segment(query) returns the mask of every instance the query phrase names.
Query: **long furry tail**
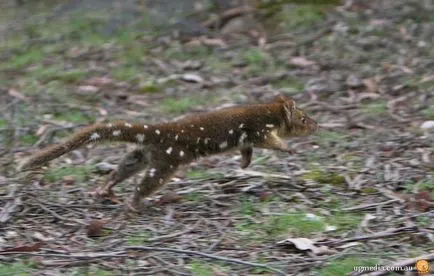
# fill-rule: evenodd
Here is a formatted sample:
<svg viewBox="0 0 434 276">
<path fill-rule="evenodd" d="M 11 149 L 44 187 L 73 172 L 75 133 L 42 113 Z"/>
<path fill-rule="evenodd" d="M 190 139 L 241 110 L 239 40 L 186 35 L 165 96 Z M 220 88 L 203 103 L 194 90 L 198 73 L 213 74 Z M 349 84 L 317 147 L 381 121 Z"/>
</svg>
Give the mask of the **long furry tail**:
<svg viewBox="0 0 434 276">
<path fill-rule="evenodd" d="M 101 123 L 95 124 L 87 127 L 74 134 L 71 138 L 62 143 L 48 147 L 36 153 L 18 165 L 18 171 L 24 171 L 40 167 L 49 161 L 59 157 L 64 154 L 88 144 L 106 141 L 117 141 L 139 143 L 143 143 L 146 135 L 150 138 L 148 134 L 152 127 L 153 126 L 147 126 L 136 124 L 132 124 L 122 121 L 117 121 L 119 122 L 105 124 Z"/>
</svg>

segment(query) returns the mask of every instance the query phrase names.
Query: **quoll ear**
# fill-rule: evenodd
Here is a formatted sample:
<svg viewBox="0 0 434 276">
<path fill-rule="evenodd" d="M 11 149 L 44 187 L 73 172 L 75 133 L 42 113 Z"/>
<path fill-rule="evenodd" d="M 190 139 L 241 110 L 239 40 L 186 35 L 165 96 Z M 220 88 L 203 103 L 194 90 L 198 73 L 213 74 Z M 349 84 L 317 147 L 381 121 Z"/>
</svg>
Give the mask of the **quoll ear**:
<svg viewBox="0 0 434 276">
<path fill-rule="evenodd" d="M 290 99 L 285 101 L 283 106 L 285 115 L 286 118 L 288 123 L 291 123 L 295 118 L 296 120 L 296 104 L 294 100 Z"/>
</svg>

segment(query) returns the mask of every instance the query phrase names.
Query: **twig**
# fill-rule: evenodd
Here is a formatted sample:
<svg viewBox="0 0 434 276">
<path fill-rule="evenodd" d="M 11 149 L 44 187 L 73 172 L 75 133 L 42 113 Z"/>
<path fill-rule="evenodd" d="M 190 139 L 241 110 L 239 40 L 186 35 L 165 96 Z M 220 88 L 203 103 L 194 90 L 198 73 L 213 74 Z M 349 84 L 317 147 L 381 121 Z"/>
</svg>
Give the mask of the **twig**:
<svg viewBox="0 0 434 276">
<path fill-rule="evenodd" d="M 397 202 L 401 202 L 397 199 L 393 199 L 388 201 L 383 202 L 368 204 L 364 204 L 351 207 L 341 209 L 344 211 L 356 211 L 368 209 L 377 208 L 375 207 L 391 204 Z"/>
<path fill-rule="evenodd" d="M 82 259 L 86 260 L 96 258 L 128 257 L 131 255 L 128 255 L 129 251 L 154 251 L 167 252 L 180 253 L 190 255 L 194 255 L 226 262 L 240 264 L 252 267 L 257 267 L 269 270 L 274 272 L 280 275 L 286 275 L 283 271 L 269 266 L 265 264 L 255 263 L 236 259 L 232 258 L 219 256 L 198 251 L 178 249 L 172 248 L 161 247 L 141 246 L 131 246 L 125 247 L 121 251 L 106 252 L 97 252 L 75 253 L 68 254 L 54 253 L 45 253 L 23 252 L 0 252 L 0 256 L 3 255 L 22 255 L 39 256 L 61 258 L 78 259 Z"/>
<path fill-rule="evenodd" d="M 11 214 L 15 212 L 17 208 L 21 203 L 21 197 L 17 196 L 16 195 L 17 189 L 18 191 L 17 185 L 12 184 L 9 192 L 7 196 L 12 198 L 13 200 L 8 201 L 1 210 L 0 213 L 0 224 L 6 223 L 11 217 Z"/>
<path fill-rule="evenodd" d="M 51 210 L 45 206 L 39 203 L 37 205 L 42 209 L 47 212 L 54 216 L 55 217 L 60 220 L 65 221 L 76 223 L 83 225 L 87 225 L 86 223 L 80 220 L 76 219 L 74 219 L 66 218 L 62 216 Z"/>
<path fill-rule="evenodd" d="M 287 175 L 281 174 L 276 174 L 264 173 L 256 171 L 250 170 L 244 170 L 238 169 L 234 171 L 239 174 L 241 176 L 256 177 L 260 177 L 268 179 L 274 179 L 278 181 L 286 181 L 284 180 L 291 181 L 292 177 Z M 289 185 L 297 189 L 303 189 L 303 187 L 299 185 L 289 182 L 291 183 L 286 183 Z"/>
<path fill-rule="evenodd" d="M 320 242 L 317 244 L 324 245 L 330 245 L 334 246 L 339 245 L 350 242 L 366 240 L 382 238 L 394 236 L 399 235 L 406 233 L 413 232 L 418 229 L 415 227 L 400 227 L 402 228 L 391 229 L 393 230 L 388 230 L 372 234 L 373 235 L 361 235 L 363 236 L 349 238 L 335 241 Z"/>
<path fill-rule="evenodd" d="M 256 263 L 225 257 L 219 256 L 198 251 L 178 249 L 172 248 L 162 247 L 140 246 L 131 246 L 129 247 L 125 247 L 124 250 L 128 250 L 149 251 L 155 251 L 170 252 L 186 254 L 199 256 L 207 258 L 214 259 L 226 262 L 233 263 L 241 264 L 254 267 L 258 267 L 266 269 L 277 273 L 281 275 L 287 275 L 283 271 L 269 266 L 265 264 Z"/>
<path fill-rule="evenodd" d="M 183 235 L 196 229 L 198 225 L 203 221 L 199 220 L 198 221 L 198 222 L 191 227 L 189 227 L 186 229 L 182 231 L 175 232 L 171 234 L 159 236 L 152 238 L 147 239 L 149 240 L 147 241 L 152 242 L 169 239 L 182 235 Z"/>
</svg>

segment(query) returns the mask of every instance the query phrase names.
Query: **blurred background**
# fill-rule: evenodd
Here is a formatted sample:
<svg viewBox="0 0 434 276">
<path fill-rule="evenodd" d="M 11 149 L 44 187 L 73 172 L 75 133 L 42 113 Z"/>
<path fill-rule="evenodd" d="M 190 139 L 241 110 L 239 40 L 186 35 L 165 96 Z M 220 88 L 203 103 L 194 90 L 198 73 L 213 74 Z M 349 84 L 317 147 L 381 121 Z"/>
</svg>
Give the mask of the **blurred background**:
<svg viewBox="0 0 434 276">
<path fill-rule="evenodd" d="M 216 275 L 356 275 L 353 267 L 367 265 L 414 265 L 418 259 L 432 260 L 434 245 L 434 168 L 433 164 L 434 140 L 434 0 L 344 0 L 340 1 L 256 0 L 147 0 L 77 0 L 73 1 L 25 0 L 2 0 L 0 4 L 0 240 L 0 275 Z M 87 193 L 102 184 L 123 155 L 135 146 L 111 144 L 87 147 L 57 159 L 48 166 L 24 179 L 16 176 L 16 162 L 41 148 L 60 141 L 80 127 L 97 122 L 119 119 L 148 123 L 169 121 L 184 115 L 239 104 L 267 102 L 279 93 L 293 97 L 299 106 L 320 123 L 323 129 L 310 137 L 290 139 L 289 146 L 297 152 L 293 155 L 255 149 L 252 165 L 246 170 L 239 170 L 239 156 L 232 154 L 204 158 L 181 170 L 166 188 L 155 195 L 145 215 L 131 219 L 120 216 L 121 205 L 111 201 L 98 202 Z M 191 250 L 195 253 L 146 250 L 127 255 L 128 247 L 143 245 Z M 120 199 L 127 199 L 140 178 L 136 177 L 115 188 Z M 103 252 L 106 257 L 72 257 L 70 253 Z M 204 259 L 201 251 L 211 255 Z"/>
</svg>

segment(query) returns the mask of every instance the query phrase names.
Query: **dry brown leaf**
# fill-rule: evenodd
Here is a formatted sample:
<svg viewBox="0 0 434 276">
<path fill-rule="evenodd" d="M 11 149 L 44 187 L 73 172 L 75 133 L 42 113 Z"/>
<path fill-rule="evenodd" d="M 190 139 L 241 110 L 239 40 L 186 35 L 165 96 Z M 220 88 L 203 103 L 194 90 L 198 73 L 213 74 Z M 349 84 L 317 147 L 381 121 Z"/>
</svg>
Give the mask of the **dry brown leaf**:
<svg viewBox="0 0 434 276">
<path fill-rule="evenodd" d="M 316 255 L 319 255 L 324 254 L 330 252 L 330 249 L 326 246 L 316 246 L 314 241 L 310 239 L 306 238 L 289 238 L 284 240 L 277 243 L 279 245 L 290 245 L 301 251 L 310 251 Z"/>
<path fill-rule="evenodd" d="M 103 235 L 103 227 L 107 222 L 107 220 L 105 219 L 94 219 L 89 222 L 87 229 L 87 236 L 90 237 L 99 237 Z"/>
</svg>

